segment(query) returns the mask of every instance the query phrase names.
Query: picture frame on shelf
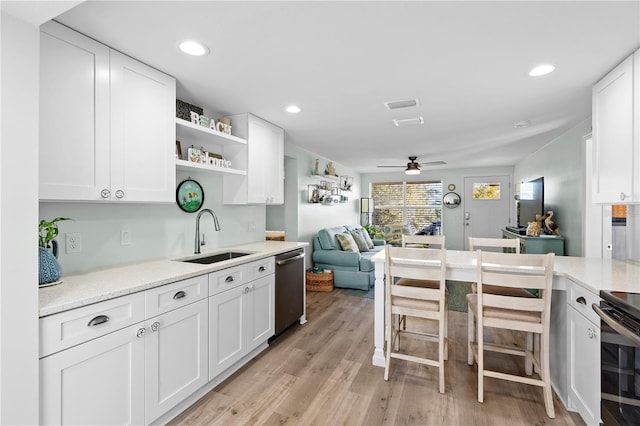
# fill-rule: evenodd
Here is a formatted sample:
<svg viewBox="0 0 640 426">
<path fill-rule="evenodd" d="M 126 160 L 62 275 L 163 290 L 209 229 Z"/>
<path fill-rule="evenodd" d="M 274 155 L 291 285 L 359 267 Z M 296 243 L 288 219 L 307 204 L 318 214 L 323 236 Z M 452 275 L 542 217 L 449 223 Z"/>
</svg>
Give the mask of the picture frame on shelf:
<svg viewBox="0 0 640 426">
<path fill-rule="evenodd" d="M 340 189 L 343 190 L 347 191 L 351 191 L 353 186 L 353 177 L 344 175 L 346 176 L 340 176 Z"/>
<path fill-rule="evenodd" d="M 191 147 L 189 148 L 188 149 L 188 156 L 187 160 L 191 162 L 200 163 L 201 163 L 201 156 L 202 152 L 201 150 L 196 148 Z"/>
</svg>

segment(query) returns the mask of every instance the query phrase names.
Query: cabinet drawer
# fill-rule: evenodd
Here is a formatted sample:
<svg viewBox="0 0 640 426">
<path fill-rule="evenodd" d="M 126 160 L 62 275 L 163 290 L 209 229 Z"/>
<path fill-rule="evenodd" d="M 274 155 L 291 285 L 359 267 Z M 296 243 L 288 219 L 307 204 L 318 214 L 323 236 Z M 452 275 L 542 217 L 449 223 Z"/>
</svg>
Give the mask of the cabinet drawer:
<svg viewBox="0 0 640 426">
<path fill-rule="evenodd" d="M 212 295 L 231 289 L 248 281 L 248 269 L 246 264 L 234 267 L 225 269 L 209 274 L 209 295 Z"/>
<path fill-rule="evenodd" d="M 600 319 L 592 308 L 593 303 L 599 304 L 600 300 L 600 297 L 575 283 L 569 279 L 567 279 L 567 303 L 593 323 L 595 325 L 600 326 Z"/>
<path fill-rule="evenodd" d="M 273 274 L 275 271 L 275 257 L 267 258 L 252 262 L 246 265 L 248 269 L 248 281 L 252 281 L 266 275 Z"/>
<path fill-rule="evenodd" d="M 146 317 L 149 318 L 172 310 L 177 308 L 208 297 L 208 275 L 204 275 L 192 278 L 148 290 L 145 292 L 146 306 Z"/>
<path fill-rule="evenodd" d="M 39 322 L 40 328 L 40 358 L 45 356 L 96 338 L 144 320 L 145 316 L 145 297 L 142 292 L 90 305 L 41 318 Z"/>
</svg>

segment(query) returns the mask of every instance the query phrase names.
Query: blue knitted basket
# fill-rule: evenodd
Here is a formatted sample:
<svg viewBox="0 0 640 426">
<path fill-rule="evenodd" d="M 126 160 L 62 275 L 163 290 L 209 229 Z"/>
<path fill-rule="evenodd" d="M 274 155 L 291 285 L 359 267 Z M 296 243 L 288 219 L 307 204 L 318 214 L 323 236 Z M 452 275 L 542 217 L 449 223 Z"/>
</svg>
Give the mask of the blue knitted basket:
<svg viewBox="0 0 640 426">
<path fill-rule="evenodd" d="M 39 283 L 40 285 L 54 282 L 59 280 L 61 275 L 61 269 L 60 265 L 57 260 L 50 251 L 44 248 L 39 247 Z"/>
</svg>

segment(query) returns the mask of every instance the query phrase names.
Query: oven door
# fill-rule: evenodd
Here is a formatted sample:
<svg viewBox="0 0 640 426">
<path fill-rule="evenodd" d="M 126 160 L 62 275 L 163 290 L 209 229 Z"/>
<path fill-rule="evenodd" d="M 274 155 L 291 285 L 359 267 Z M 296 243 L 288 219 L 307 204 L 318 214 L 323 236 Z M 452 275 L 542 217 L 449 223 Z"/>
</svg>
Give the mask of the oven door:
<svg viewBox="0 0 640 426">
<path fill-rule="evenodd" d="M 594 303 L 593 308 L 601 319 L 601 417 L 604 425 L 640 425 L 640 335 L 640 321 L 615 307 L 606 301 L 601 301 L 599 306 Z"/>
</svg>

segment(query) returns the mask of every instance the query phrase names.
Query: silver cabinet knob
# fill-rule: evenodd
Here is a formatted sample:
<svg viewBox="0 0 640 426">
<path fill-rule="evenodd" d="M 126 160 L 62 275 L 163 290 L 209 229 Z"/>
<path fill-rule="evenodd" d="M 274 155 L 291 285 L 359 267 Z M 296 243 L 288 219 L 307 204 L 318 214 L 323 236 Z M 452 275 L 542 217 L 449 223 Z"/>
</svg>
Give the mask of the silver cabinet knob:
<svg viewBox="0 0 640 426">
<path fill-rule="evenodd" d="M 249 287 L 245 287 L 244 291 L 243 292 L 244 294 L 248 294 L 250 292 L 250 288 Z"/>
<path fill-rule="evenodd" d="M 138 338 L 142 338 L 145 334 L 146 333 L 146 329 L 144 328 L 140 328 L 139 330 L 138 328 L 136 335 Z"/>
<path fill-rule="evenodd" d="M 159 329 L 160 325 L 160 323 L 156 321 L 157 322 L 154 322 L 151 326 L 151 330 L 155 332 L 156 331 Z"/>
<path fill-rule="evenodd" d="M 621 192 L 619 196 L 621 201 L 623 201 L 627 198 L 629 198 L 631 197 L 623 192 Z"/>
<path fill-rule="evenodd" d="M 124 191 L 120 190 L 117 190 L 115 194 L 117 199 L 121 199 L 123 198 L 125 194 L 124 195 Z"/>
<path fill-rule="evenodd" d="M 594 330 L 593 329 L 589 327 L 587 330 L 587 335 L 589 339 L 591 339 L 595 338 L 596 335 Z"/>
<path fill-rule="evenodd" d="M 100 194 L 102 198 L 109 198 L 111 194 L 109 189 L 103 189 Z"/>
</svg>

